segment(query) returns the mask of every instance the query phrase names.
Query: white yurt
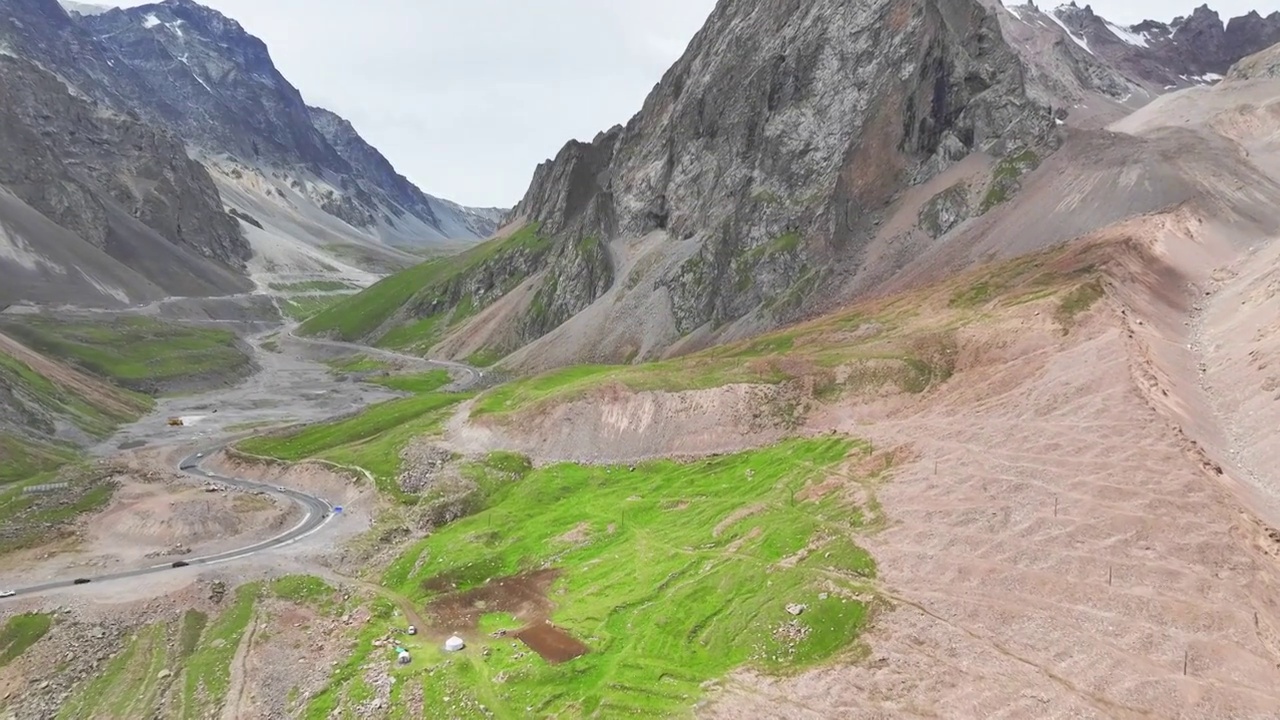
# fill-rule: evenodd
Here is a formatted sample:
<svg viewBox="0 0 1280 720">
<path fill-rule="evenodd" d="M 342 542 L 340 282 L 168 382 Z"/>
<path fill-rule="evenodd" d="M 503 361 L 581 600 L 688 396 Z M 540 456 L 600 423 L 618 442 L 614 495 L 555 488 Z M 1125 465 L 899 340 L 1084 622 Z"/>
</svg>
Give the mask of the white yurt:
<svg viewBox="0 0 1280 720">
<path fill-rule="evenodd" d="M 462 650 L 465 646 L 464 640 L 457 636 L 452 636 L 445 641 L 445 650 L 451 652 L 456 652 Z"/>
</svg>

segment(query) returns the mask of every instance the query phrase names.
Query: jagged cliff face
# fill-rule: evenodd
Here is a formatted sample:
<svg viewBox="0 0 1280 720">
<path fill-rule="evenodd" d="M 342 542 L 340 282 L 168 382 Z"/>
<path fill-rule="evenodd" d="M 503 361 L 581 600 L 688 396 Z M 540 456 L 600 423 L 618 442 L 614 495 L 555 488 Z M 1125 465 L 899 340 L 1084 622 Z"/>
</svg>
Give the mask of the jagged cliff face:
<svg viewBox="0 0 1280 720">
<path fill-rule="evenodd" d="M 999 156 L 1051 142 L 1054 119 L 1051 108 L 1028 99 L 1018 56 L 1003 41 L 996 18 L 972 0 L 877 0 L 866 3 L 773 1 L 752 3 L 721 1 L 705 26 L 627 126 L 601 134 L 591 144 L 569 143 L 556 159 L 538 168 L 527 195 L 514 212 L 556 236 L 614 238 L 663 231 L 692 252 L 674 271 L 656 282 L 669 292 L 680 332 L 730 322 L 766 304 L 787 315 L 779 301 L 823 286 L 837 268 L 854 266 L 882 211 L 903 188 L 924 181 L 976 150 Z"/>
<path fill-rule="evenodd" d="M 1166 90 L 1214 81 L 1221 78 L 1233 64 L 1280 41 L 1280 11 L 1264 17 L 1255 11 L 1224 23 L 1219 14 L 1205 5 L 1198 7 L 1190 16 L 1176 18 L 1170 23 L 1148 20 L 1131 27 L 1122 27 L 1097 15 L 1089 5 L 1082 7 L 1073 2 L 1053 9 L 1054 15 L 1090 52 L 1103 59 L 1127 75 Z"/>
<path fill-rule="evenodd" d="M 394 170 L 385 157 L 361 138 L 350 123 L 330 111 L 307 106 L 298 90 L 276 69 L 266 45 L 230 18 L 190 0 L 168 0 L 162 3 L 115 10 L 81 18 L 79 24 L 118 55 L 149 89 L 136 109 L 151 120 L 173 128 L 190 144 L 212 154 L 228 156 L 244 166 L 283 175 L 294 189 L 301 190 L 320 208 L 357 229 L 399 244 L 427 244 L 440 239 L 488 237 L 497 226 L 483 213 L 472 213 L 427 195 Z"/>
<path fill-rule="evenodd" d="M 1158 64 L 1164 52 L 1180 58 L 1172 73 L 1219 67 L 1224 47 L 1195 30 L 1203 21 L 1181 20 L 1169 27 L 1169 43 L 1091 17 L 1093 11 L 1066 6 L 1051 12 L 992 0 L 722 1 L 629 123 L 603 131 L 589 142 L 572 141 L 536 169 L 527 193 L 507 219 L 511 227 L 535 228 L 540 252 L 511 254 L 495 243 L 481 260 L 433 278 L 427 290 L 371 323 L 345 325 L 346 336 L 395 345 L 412 336 L 414 348 L 459 358 L 505 355 L 507 366 L 531 372 L 566 363 L 648 360 L 751 334 L 910 280 L 913 266 L 958 268 L 979 261 L 951 243 L 960 237 L 970 248 L 975 227 L 996 228 L 1004 242 L 1029 249 L 1068 238 L 1061 231 L 1027 231 L 1020 211 L 1003 207 L 1048 171 L 1063 176 L 1063 164 L 1052 157 L 1066 136 L 1087 138 L 1166 91 L 1162 74 L 1129 72 L 1121 54 L 1101 51 L 1109 42 L 1151 51 L 1141 57 Z M 1086 217 L 1055 220 L 1081 232 L 1134 211 L 1123 201 Z M 335 311 L 333 326 L 312 325 L 311 332 L 328 333 L 378 297 L 375 292 Z M 1263 25 L 1234 22 L 1239 29 L 1233 37 L 1266 37 Z M 1178 80 L 1183 85 L 1213 82 L 1208 75 Z M 1132 206 L 1149 208 L 1158 197 Z"/>
<path fill-rule="evenodd" d="M 354 177 L 364 179 L 373 186 L 382 190 L 386 203 L 390 210 L 390 222 L 406 213 L 414 215 L 438 227 L 446 237 L 466 237 L 487 238 L 493 234 L 506 210 L 498 208 L 467 208 L 451 202 L 426 195 L 396 170 L 385 156 L 361 137 L 349 121 L 324 108 L 308 107 L 311 121 L 327 141 L 350 166 Z M 368 198 L 358 183 L 350 183 L 343 188 Z"/>
<path fill-rule="evenodd" d="M 33 206 L 98 247 L 105 247 L 109 232 L 98 195 L 104 194 L 138 220 L 175 243 L 240 270 L 251 253 L 234 220 L 223 212 L 212 180 L 203 167 L 189 158 L 180 142 L 153 127 L 97 107 L 73 94 L 55 76 L 19 59 L 0 56 L 0 90 L 6 129 L 0 180 Z"/>
<path fill-rule="evenodd" d="M 44 69 L 7 56 L 2 98 L 10 129 L 5 184 L 38 209 L 96 246 L 103 247 L 108 234 L 103 212 L 92 201 L 69 199 L 72 194 L 102 191 L 130 215 L 171 241 L 235 269 L 242 269 L 251 252 L 235 221 L 224 214 L 215 186 L 204 168 L 190 160 L 181 142 L 165 132 L 86 100 L 84 88 L 102 88 L 99 77 L 114 71 L 114 62 L 98 45 L 77 32 L 69 16 L 57 4 L 38 0 L 14 0 L 16 13 L 0 21 L 0 40 L 13 54 L 65 61 L 76 70 L 60 79 L 47 70 L 58 65 L 43 63 Z M 137 91 L 129 74 L 121 84 L 129 92 Z M 75 191 L 72 186 L 93 188 Z"/>
<path fill-rule="evenodd" d="M 321 170 L 330 167 L 349 171 L 339 154 L 312 124 L 309 111 L 300 94 L 276 69 L 265 44 L 228 17 L 192 2 L 182 1 L 112 11 L 82 18 L 79 25 L 118 54 L 147 84 L 149 98 L 136 109 L 155 121 L 172 128 L 190 144 L 240 156 Z"/>
<path fill-rule="evenodd" d="M 163 147 L 159 160 L 140 147 L 151 176 L 167 161 L 169 183 L 182 188 L 183 203 L 174 202 L 164 183 L 155 190 L 126 200 L 119 182 L 109 190 L 135 218 L 160 234 L 241 271 L 250 252 L 248 237 L 260 255 L 248 272 L 300 262 L 301 271 L 314 272 L 331 265 L 308 259 L 330 247 L 355 248 L 355 256 L 374 264 L 413 256 L 390 248 L 469 244 L 493 234 L 502 211 L 493 209 L 471 209 L 426 195 L 401 175 L 343 119 L 323 109 L 310 107 L 275 67 L 267 47 L 231 19 L 189 0 L 174 0 L 141 7 L 69 13 L 54 0 L 7 0 L 0 15 L 0 50 L 36 63 L 59 78 L 80 98 L 180 140 L 179 153 L 197 159 L 205 168 L 189 167 L 192 180 L 179 180 L 180 166 Z M 101 220 L 64 211 L 56 221 L 74 232 L 88 232 L 88 242 L 102 244 Z M 209 207 L 191 205 L 197 183 Z M 106 171 L 96 179 L 105 186 L 115 181 Z M 253 221 L 235 221 L 226 211 Z"/>
<path fill-rule="evenodd" d="M 1243 59 L 1231 67 L 1227 75 L 1228 79 L 1241 81 L 1280 78 L 1280 43 L 1267 49 Z"/>
<path fill-rule="evenodd" d="M 0 276 L 0 301 L 30 300 L 106 304 L 141 301 L 163 295 L 212 295 L 244 291 L 251 286 L 240 274 L 251 251 L 235 220 L 226 215 L 207 170 L 189 158 L 181 142 L 166 133 L 130 117 L 106 109 L 78 95 L 58 77 L 29 61 L 0 53 L 0 178 Z"/>
</svg>

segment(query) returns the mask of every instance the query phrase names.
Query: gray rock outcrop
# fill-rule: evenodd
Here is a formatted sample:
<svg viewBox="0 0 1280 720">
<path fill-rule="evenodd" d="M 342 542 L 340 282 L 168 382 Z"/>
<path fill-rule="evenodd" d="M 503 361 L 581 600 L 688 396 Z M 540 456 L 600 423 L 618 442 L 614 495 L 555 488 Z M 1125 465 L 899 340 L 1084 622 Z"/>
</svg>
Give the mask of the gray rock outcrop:
<svg viewBox="0 0 1280 720">
<path fill-rule="evenodd" d="M 207 295 L 242 291 L 250 285 L 238 276 L 251 252 L 235 220 L 226 215 L 208 171 L 188 157 L 182 143 L 159 129 L 81 98 L 55 75 L 23 59 L 0 54 L 0 155 L 0 183 L 19 199 L 94 248 L 124 264 L 172 294 Z M 40 237 L 25 239 L 36 255 L 43 249 Z"/>
<path fill-rule="evenodd" d="M 639 237 L 656 230 L 697 245 L 690 257 L 660 283 L 672 296 L 672 310 L 683 333 L 705 324 L 723 325 L 765 305 L 787 316 L 781 299 L 821 287 L 835 268 L 854 266 L 883 209 L 906 187 L 925 181 L 975 150 L 1000 156 L 1053 142 L 1055 121 L 1052 109 L 1027 97 L 1021 62 L 1003 39 L 996 18 L 975 0 L 875 0 L 863 3 L 766 1 L 752 4 L 722 0 L 689 47 L 628 124 L 601 134 L 590 143 L 572 142 L 536 170 L 530 188 L 512 215 L 540 223 L 545 233 L 569 239 Z M 598 288 L 583 286 L 578 305 Z"/>
</svg>

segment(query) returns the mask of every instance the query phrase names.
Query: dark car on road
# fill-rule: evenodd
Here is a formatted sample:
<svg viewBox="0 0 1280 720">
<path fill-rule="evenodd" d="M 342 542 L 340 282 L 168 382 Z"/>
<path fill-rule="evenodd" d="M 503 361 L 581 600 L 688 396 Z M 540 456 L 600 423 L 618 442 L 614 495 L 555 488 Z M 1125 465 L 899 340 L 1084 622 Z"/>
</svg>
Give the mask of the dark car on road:
<svg viewBox="0 0 1280 720">
<path fill-rule="evenodd" d="M 79 585 L 82 584 L 86 584 L 90 582 L 90 579 L 86 578 L 77 578 L 73 580 L 73 584 Z"/>
<path fill-rule="evenodd" d="M 190 564 L 187 561 L 180 560 L 172 562 L 172 566 L 174 568 L 186 567 Z"/>
</svg>

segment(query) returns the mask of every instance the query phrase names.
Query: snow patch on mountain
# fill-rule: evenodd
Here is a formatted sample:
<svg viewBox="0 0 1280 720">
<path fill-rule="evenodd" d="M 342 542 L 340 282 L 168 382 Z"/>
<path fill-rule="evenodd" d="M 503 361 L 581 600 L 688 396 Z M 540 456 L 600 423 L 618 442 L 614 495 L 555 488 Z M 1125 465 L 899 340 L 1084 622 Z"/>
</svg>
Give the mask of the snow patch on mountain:
<svg viewBox="0 0 1280 720">
<path fill-rule="evenodd" d="M 77 2 L 70 0 L 59 0 L 59 4 L 69 13 L 75 13 L 87 16 L 103 14 L 117 8 L 111 6 L 101 5 Z"/>
<path fill-rule="evenodd" d="M 1095 54 L 1088 44 L 1087 39 L 1075 35 L 1057 16 L 1058 8 L 1053 11 L 1045 14 L 1051 21 L 1059 26 L 1065 34 L 1081 47 L 1091 54 Z"/>
<path fill-rule="evenodd" d="M 1116 25 L 1108 21 L 1105 23 L 1107 28 L 1119 39 L 1124 42 L 1133 46 L 1146 48 L 1150 46 L 1150 42 L 1146 35 L 1137 33 L 1130 29 Z"/>
</svg>

